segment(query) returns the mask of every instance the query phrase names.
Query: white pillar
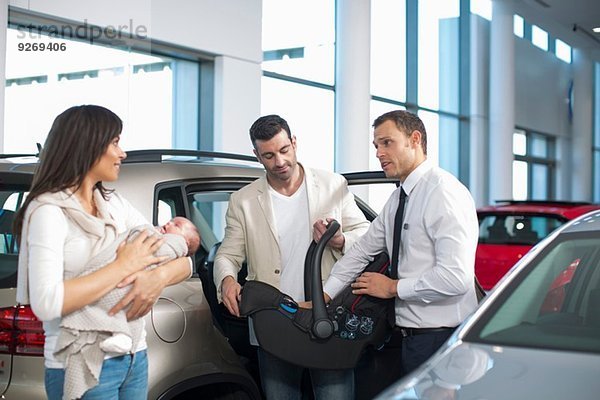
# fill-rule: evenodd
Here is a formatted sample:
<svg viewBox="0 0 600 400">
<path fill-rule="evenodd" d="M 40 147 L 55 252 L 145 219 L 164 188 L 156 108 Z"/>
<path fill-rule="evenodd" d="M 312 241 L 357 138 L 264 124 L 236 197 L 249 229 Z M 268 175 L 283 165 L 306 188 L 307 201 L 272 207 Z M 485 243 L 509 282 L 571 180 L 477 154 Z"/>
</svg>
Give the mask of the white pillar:
<svg viewBox="0 0 600 400">
<path fill-rule="evenodd" d="M 512 164 L 513 158 L 512 141 L 515 125 L 515 65 L 513 23 L 513 9 L 510 1 L 493 0 L 493 4 L 490 38 L 490 81 L 489 98 L 490 102 L 489 151 L 489 173 L 490 201 L 512 198 Z"/>
<path fill-rule="evenodd" d="M 5 93 L 6 71 L 7 38 L 8 14 L 8 0 L 0 0 L 0 54 L 5 55 L 0 58 L 0 153 L 4 153 L 4 126 L 5 104 Z"/>
<path fill-rule="evenodd" d="M 371 133 L 370 122 L 370 0 L 346 0 L 337 2 L 336 13 L 336 56 L 335 83 L 336 87 L 335 104 L 335 170 L 342 172 L 365 170 L 369 168 L 369 151 L 373 151 L 369 145 Z"/>
<path fill-rule="evenodd" d="M 470 72 L 470 150 L 469 165 L 470 183 L 469 187 L 478 207 L 489 204 L 488 167 L 489 154 L 488 141 L 488 91 L 489 64 L 487 56 L 489 48 L 489 33 L 487 22 L 477 15 L 472 14 L 470 18 L 471 33 L 470 38 Z"/>
<path fill-rule="evenodd" d="M 238 58 L 223 56 L 219 56 L 215 58 L 214 109 L 214 147 L 215 151 L 221 151 L 252 155 L 252 146 L 248 132 L 251 125 L 260 115 L 261 89 L 261 78 L 262 74 L 260 63 L 250 62 Z"/>
<path fill-rule="evenodd" d="M 593 64 L 584 50 L 574 48 L 573 51 L 573 101 L 572 108 L 573 112 L 572 135 L 572 170 L 577 179 L 572 179 L 572 200 L 581 201 L 592 201 L 592 137 L 593 115 L 592 111 L 593 97 Z"/>
</svg>

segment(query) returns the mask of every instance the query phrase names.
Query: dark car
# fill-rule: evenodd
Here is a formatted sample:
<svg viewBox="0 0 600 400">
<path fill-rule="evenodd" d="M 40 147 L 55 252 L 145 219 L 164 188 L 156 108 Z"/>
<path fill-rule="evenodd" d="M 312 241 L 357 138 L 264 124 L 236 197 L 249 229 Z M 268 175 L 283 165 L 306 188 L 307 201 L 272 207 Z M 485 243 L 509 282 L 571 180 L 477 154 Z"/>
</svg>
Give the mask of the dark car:
<svg viewBox="0 0 600 400">
<path fill-rule="evenodd" d="M 534 201 L 497 201 L 498 205 L 484 207 L 477 209 L 480 229 L 479 239 L 476 256 L 475 268 L 476 276 L 484 289 L 489 290 L 508 272 L 513 265 L 537 243 L 558 227 L 566 222 L 590 211 L 600 209 L 600 205 L 580 202 Z"/>
</svg>

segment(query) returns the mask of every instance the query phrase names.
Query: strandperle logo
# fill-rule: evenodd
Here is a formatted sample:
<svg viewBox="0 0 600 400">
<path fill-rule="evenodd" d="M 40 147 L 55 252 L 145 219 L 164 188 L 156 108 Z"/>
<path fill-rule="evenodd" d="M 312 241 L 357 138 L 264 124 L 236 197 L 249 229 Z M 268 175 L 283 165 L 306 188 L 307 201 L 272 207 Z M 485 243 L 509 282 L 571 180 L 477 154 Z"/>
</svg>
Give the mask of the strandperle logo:
<svg viewBox="0 0 600 400">
<path fill-rule="evenodd" d="M 82 24 L 74 25 L 57 25 L 53 24 L 49 25 L 18 25 L 16 28 L 18 32 L 17 38 L 22 39 L 27 38 L 34 39 L 38 39 L 43 35 L 58 38 L 69 38 L 67 37 L 89 40 L 91 44 L 96 40 L 101 38 L 112 39 L 130 38 L 143 39 L 147 38 L 148 28 L 144 25 L 135 25 L 132 19 L 129 19 L 128 24 L 118 25 L 109 25 L 102 27 L 95 25 L 89 24 L 86 18 Z"/>
</svg>

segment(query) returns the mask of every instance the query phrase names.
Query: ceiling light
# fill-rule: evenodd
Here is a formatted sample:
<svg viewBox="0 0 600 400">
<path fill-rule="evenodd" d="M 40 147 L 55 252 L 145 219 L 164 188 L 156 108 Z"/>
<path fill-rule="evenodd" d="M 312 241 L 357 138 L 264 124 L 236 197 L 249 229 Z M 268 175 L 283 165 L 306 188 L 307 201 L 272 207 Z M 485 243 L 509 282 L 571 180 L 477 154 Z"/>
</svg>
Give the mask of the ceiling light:
<svg viewBox="0 0 600 400">
<path fill-rule="evenodd" d="M 600 33 L 600 27 L 597 27 L 593 28 L 593 31 L 596 33 Z"/>
</svg>

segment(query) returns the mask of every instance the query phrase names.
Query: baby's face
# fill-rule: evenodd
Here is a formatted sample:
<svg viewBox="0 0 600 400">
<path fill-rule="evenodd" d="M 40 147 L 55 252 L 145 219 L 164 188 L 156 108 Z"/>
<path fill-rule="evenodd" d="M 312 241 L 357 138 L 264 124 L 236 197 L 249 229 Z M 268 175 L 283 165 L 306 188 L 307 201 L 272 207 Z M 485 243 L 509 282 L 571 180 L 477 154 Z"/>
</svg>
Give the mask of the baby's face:
<svg viewBox="0 0 600 400">
<path fill-rule="evenodd" d="M 187 219 L 180 217 L 175 217 L 159 228 L 159 231 L 164 234 L 167 233 L 180 235 L 184 236 L 186 232 L 188 224 L 191 224 Z"/>
</svg>

